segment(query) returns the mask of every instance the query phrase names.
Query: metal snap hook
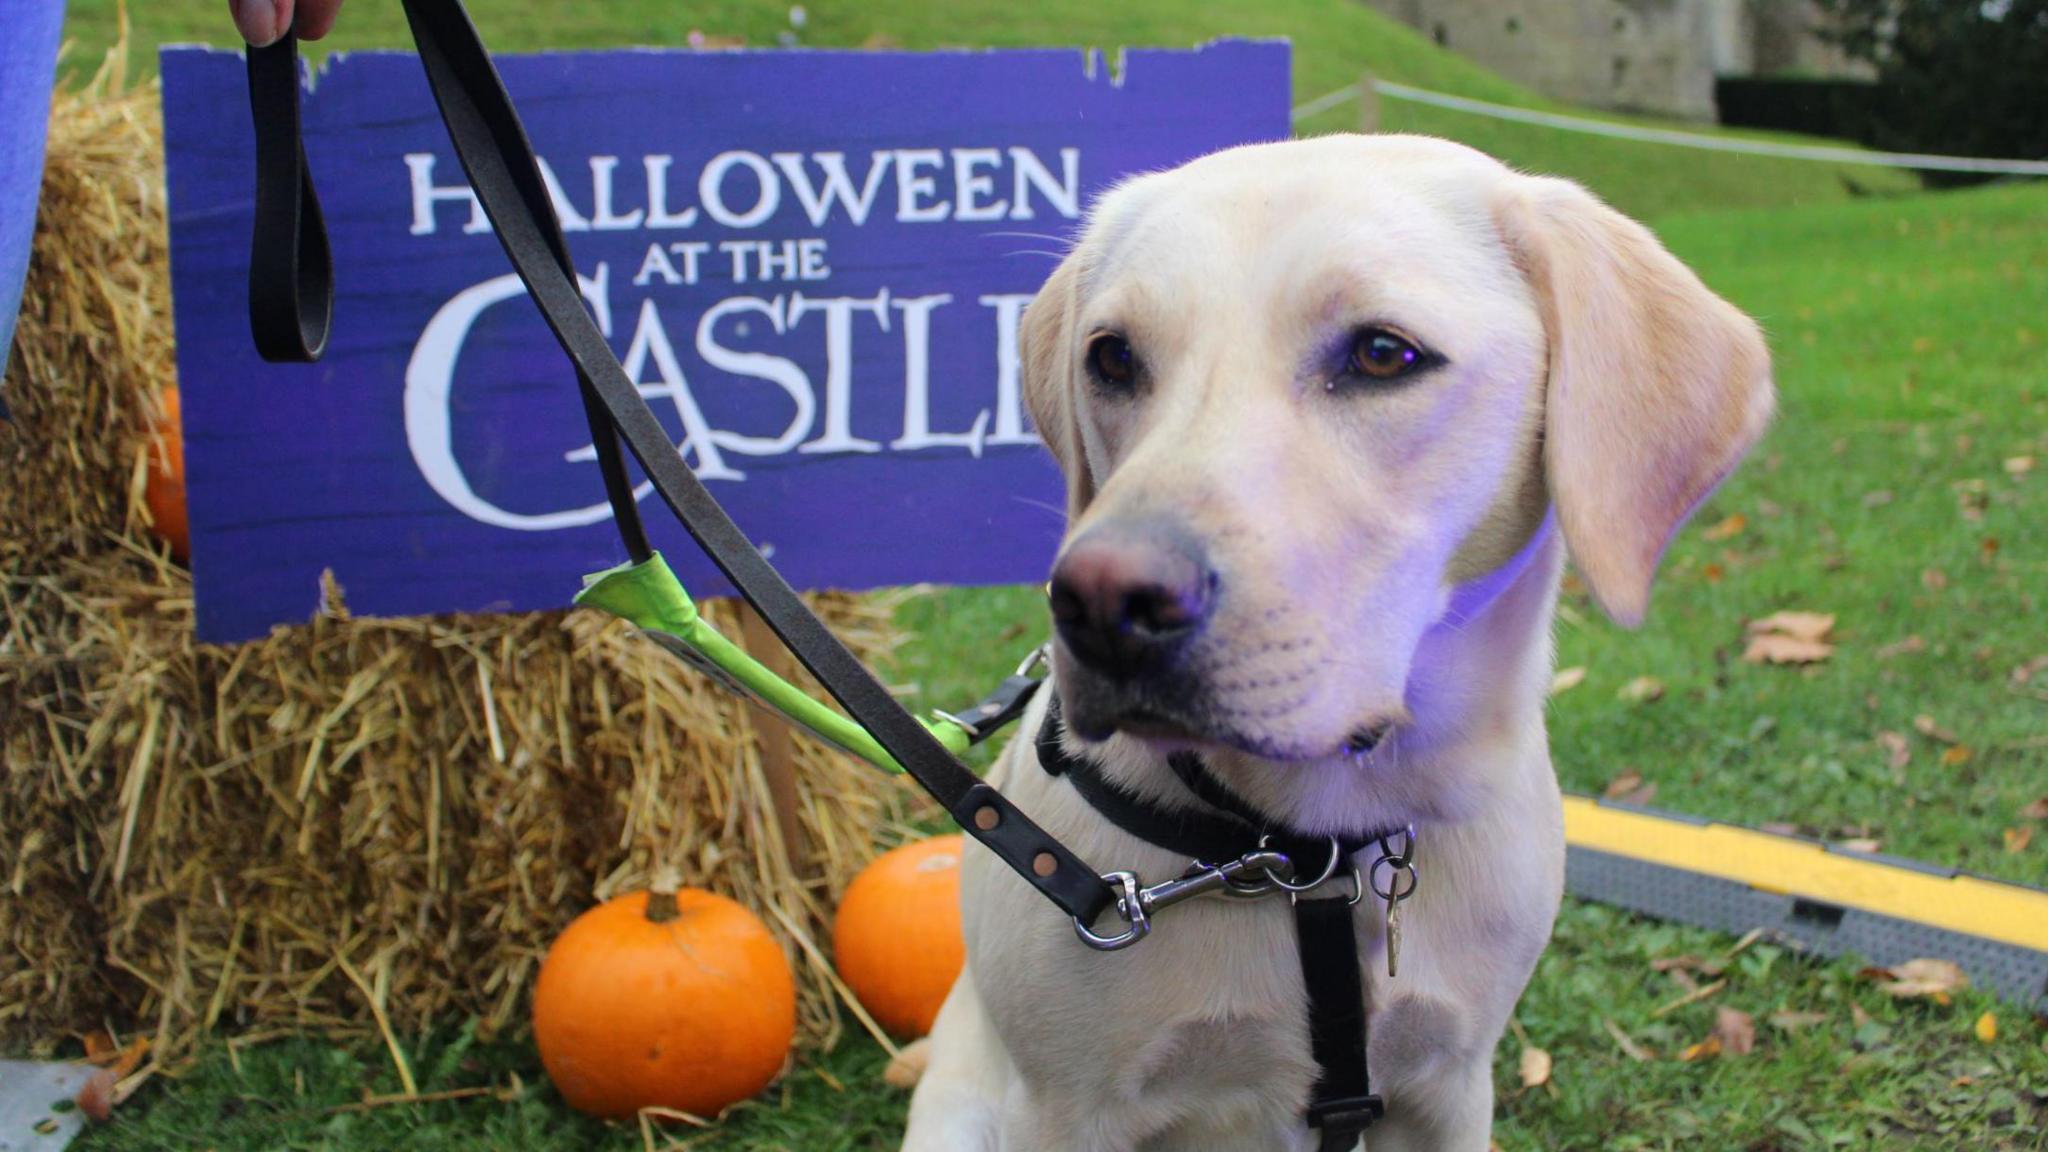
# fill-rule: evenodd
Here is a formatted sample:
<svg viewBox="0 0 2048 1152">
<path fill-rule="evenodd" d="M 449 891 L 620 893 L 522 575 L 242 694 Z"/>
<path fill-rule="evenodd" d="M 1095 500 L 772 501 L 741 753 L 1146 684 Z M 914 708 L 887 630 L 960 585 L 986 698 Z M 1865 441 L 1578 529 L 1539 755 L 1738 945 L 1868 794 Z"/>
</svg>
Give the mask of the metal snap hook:
<svg viewBox="0 0 2048 1152">
<path fill-rule="evenodd" d="M 1137 943 L 1150 932 L 1150 920 L 1144 905 L 1139 879 L 1135 873 L 1128 871 L 1116 871 L 1103 874 L 1102 878 L 1118 890 L 1115 912 L 1125 920 L 1127 927 L 1123 932 L 1107 936 L 1096 933 L 1077 916 L 1072 919 L 1079 939 L 1089 947 L 1099 951 L 1117 951 Z"/>
</svg>

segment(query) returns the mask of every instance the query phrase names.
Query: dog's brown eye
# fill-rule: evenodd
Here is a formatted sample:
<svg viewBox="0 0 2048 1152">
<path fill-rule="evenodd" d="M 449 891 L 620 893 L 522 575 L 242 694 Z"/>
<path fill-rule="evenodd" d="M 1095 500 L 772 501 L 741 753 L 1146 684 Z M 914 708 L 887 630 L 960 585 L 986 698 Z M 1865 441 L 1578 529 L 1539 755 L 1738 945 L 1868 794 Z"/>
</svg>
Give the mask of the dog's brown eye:
<svg viewBox="0 0 2048 1152">
<path fill-rule="evenodd" d="M 1095 338 L 1087 347 L 1087 358 L 1091 373 L 1100 381 L 1113 387 L 1127 387 L 1134 383 L 1137 373 L 1137 360 L 1128 342 L 1119 335 L 1105 334 Z"/>
<path fill-rule="evenodd" d="M 1353 374 L 1376 380 L 1391 380 L 1427 365 L 1430 359 L 1425 352 L 1407 339 L 1385 329 L 1369 328 L 1359 332 L 1354 339 L 1347 366 Z"/>
</svg>

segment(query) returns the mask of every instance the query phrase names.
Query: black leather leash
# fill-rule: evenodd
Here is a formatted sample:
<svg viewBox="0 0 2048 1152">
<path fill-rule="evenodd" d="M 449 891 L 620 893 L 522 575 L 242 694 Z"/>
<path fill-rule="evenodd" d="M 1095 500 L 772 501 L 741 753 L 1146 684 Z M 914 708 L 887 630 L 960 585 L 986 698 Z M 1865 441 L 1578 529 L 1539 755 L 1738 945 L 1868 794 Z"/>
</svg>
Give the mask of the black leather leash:
<svg viewBox="0 0 2048 1152">
<path fill-rule="evenodd" d="M 1146 909 L 1229 887 L 1220 868 L 1141 891 L 1132 873 L 1098 874 L 953 757 L 840 643 L 760 554 L 686 465 L 585 310 L 565 240 L 522 124 L 460 0 L 402 0 L 420 57 L 455 150 L 507 256 L 576 370 L 607 493 L 625 546 L 636 563 L 652 557 L 619 441 L 703 550 L 826 690 L 971 834 L 1074 920 L 1084 939 L 1105 947 L 1087 928 L 1112 906 L 1132 929 L 1107 947 L 1121 947 L 1144 936 Z M 273 45 L 248 52 L 248 75 L 257 143 L 256 216 L 249 283 L 251 327 L 259 353 L 272 362 L 312 362 L 322 355 L 331 329 L 334 293 L 331 254 L 303 148 L 297 40 L 289 32 Z M 1365 1046 L 1366 1017 L 1352 907 L 1363 895 L 1363 881 L 1353 898 L 1293 901 L 1308 1000 L 1312 1049 L 1321 1071 L 1307 1113 L 1320 1130 L 1322 1152 L 1345 1152 L 1385 1109 L 1369 1091 Z M 1174 759 L 1177 776 L 1215 812 L 1167 813 L 1116 787 L 1084 759 L 1068 757 L 1042 731 L 1038 747 L 1049 770 L 1067 776 L 1097 809 L 1128 832 L 1199 861 L 1328 860 L 1321 877 L 1297 889 L 1316 887 L 1354 854 L 1381 837 L 1315 838 L 1269 828 L 1192 757 Z M 1020 671 L 970 713 L 978 738 L 1019 714 L 1037 685 Z M 1274 889 L 1252 885 L 1237 894 L 1268 894 Z"/>
<path fill-rule="evenodd" d="M 1059 698 L 1053 696 L 1035 742 L 1040 765 L 1049 775 L 1067 779 L 1087 803 L 1124 832 L 1191 860 L 1197 867 L 1246 858 L 1264 849 L 1278 850 L 1291 861 L 1328 861 L 1322 880 L 1368 847 L 1407 833 L 1404 828 L 1358 836 L 1314 837 L 1278 827 L 1212 775 L 1198 756 L 1184 752 L 1170 758 L 1171 769 L 1191 794 L 1208 808 L 1169 808 L 1139 796 L 1108 779 L 1095 762 L 1062 746 Z M 1363 874 L 1353 869 L 1353 898 L 1293 899 L 1298 957 L 1304 977 L 1311 1050 L 1319 1071 L 1306 1112 L 1307 1123 L 1320 1131 L 1320 1152 L 1350 1152 L 1366 1129 L 1386 1113 L 1383 1098 L 1371 1092 L 1367 1054 L 1368 1010 L 1357 946 L 1355 907 L 1368 891 Z M 1409 835 L 1401 854 L 1413 850 Z"/>
<path fill-rule="evenodd" d="M 547 323 L 579 372 L 607 487 L 627 548 L 637 562 L 649 554 L 618 443 L 619 438 L 697 543 L 819 682 L 962 827 L 1080 924 L 1092 924 L 1118 897 L 1106 880 L 955 759 L 822 624 L 744 535 L 685 463 L 585 309 L 534 153 L 498 73 L 459 0 L 402 0 L 420 56 L 453 145 L 504 249 Z M 327 341 L 332 297 L 324 231 L 299 141 L 297 40 L 289 33 L 272 46 L 251 51 L 248 71 L 259 152 L 256 246 L 251 265 L 251 318 L 259 352 L 268 359 L 303 362 L 317 357 Z"/>
</svg>

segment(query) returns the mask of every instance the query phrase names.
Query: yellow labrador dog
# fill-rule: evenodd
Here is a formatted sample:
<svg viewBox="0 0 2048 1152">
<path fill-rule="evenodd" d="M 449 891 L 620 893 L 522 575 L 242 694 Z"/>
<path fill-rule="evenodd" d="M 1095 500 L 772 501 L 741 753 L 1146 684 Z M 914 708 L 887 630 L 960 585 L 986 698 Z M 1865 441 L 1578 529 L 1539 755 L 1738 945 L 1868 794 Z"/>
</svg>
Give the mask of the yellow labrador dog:
<svg viewBox="0 0 2048 1152">
<path fill-rule="evenodd" d="M 1081 239 L 1027 312 L 1023 334 L 1029 407 L 1068 481 L 1069 527 L 1053 576 L 1054 672 L 1067 749 L 1155 805 L 1198 805 L 1167 768 L 1169 754 L 1196 751 L 1214 776 L 1275 822 L 1313 834 L 1416 824 L 1421 885 L 1405 908 L 1399 977 L 1387 977 L 1380 902 L 1368 897 L 1354 915 L 1369 1006 L 1370 1068 L 1389 1115 L 1366 1134 L 1371 1151 L 1487 1148 L 1492 1110 L 1491 1053 L 1552 929 L 1566 853 L 1544 722 L 1553 608 L 1566 551 L 1608 615 L 1631 626 L 1644 615 L 1659 557 L 1678 526 L 1760 436 L 1774 408 L 1767 353 L 1757 327 L 1672 258 L 1649 233 L 1572 183 L 1520 174 L 1469 148 L 1425 137 L 1336 137 L 1239 148 L 1127 182 L 1101 198 Z M 1061 915 L 987 852 L 970 847 L 962 882 L 968 964 L 938 1019 L 904 1148 L 917 1152 L 1268 1152 L 1316 1147 L 1302 1111 L 1316 1076 L 1287 902 L 1198 900 L 1162 913 L 1144 944 L 1111 955 L 1084 948 Z M 1189 863 L 1112 826 L 1032 753 L 1048 691 L 991 779 L 1087 861 L 1165 879 Z"/>
</svg>

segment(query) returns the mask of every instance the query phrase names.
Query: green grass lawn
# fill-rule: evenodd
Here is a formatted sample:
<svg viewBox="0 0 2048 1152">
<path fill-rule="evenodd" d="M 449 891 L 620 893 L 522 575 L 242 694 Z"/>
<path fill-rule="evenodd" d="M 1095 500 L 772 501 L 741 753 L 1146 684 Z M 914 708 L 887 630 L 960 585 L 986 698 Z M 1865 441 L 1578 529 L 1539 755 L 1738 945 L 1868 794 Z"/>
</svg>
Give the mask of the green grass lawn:
<svg viewBox="0 0 2048 1152">
<path fill-rule="evenodd" d="M 1814 965 L 1763 943 L 1734 952 L 1737 942 L 1702 931 L 1637 922 L 1602 907 L 1569 903 L 1516 1022 L 1527 1038 L 1507 1037 L 1496 1060 L 1500 1100 L 1495 1141 L 1506 1152 L 1546 1149 L 2040 1149 L 2048 1113 L 2048 1059 L 2035 1028 L 1987 997 L 1966 992 L 1949 1005 L 1888 999 L 1847 965 Z M 399 1091 L 388 1060 L 377 1044 L 336 1045 L 305 1037 L 243 1051 L 238 1072 L 222 1049 L 79 1143 L 80 1150 L 217 1149 L 223 1152 L 405 1148 L 417 1152 L 591 1148 L 625 1152 L 645 1146 L 638 1128 L 586 1121 L 565 1109 L 524 1044 L 474 1045 L 459 1037 L 423 1041 L 411 1054 L 422 1093 L 519 1085 L 516 1094 L 360 1111 L 364 1094 Z M 763 1097 L 739 1107 L 710 1133 L 679 1126 L 658 1132 L 655 1145 L 739 1152 L 883 1152 L 897 1148 L 908 1097 L 881 1084 L 882 1052 L 856 1039 L 828 1056 L 799 1065 Z M 1680 1060 L 1683 1050 L 1712 1033 L 1721 1006 L 1752 1016 L 1756 1047 L 1747 1055 Z M 1716 997 L 1659 1014 L 1685 993 L 1652 962 L 1689 956 L 1729 983 Z M 1523 1091 L 1517 1070 L 1526 1043 L 1550 1052 L 1555 1069 L 1549 1085 Z M 1998 1013 L 2005 1035 L 1990 1045 L 1974 1036 L 1974 1022 L 1985 1012 Z M 1625 1053 L 1615 1030 L 1638 1050 Z"/>
<path fill-rule="evenodd" d="M 2042 603 L 2048 560 L 2048 185 L 1933 196 L 1855 196 L 1906 189 L 1909 181 L 1817 165 L 1687 153 L 1389 104 L 1387 127 L 1450 134 L 1531 168 L 1574 176 L 1652 224 L 1711 284 L 1764 321 L 1776 354 L 1784 414 L 1762 448 L 1671 550 L 1649 624 L 1634 634 L 1607 625 L 1579 591 L 1566 594 L 1559 664 L 1587 672 L 1551 709 L 1554 758 L 1567 786 L 1596 791 L 1629 770 L 1656 786 L 1655 805 L 1750 824 L 1781 824 L 2032 884 L 2048 883 L 2048 831 L 2021 814 L 2048 786 L 2048 670 L 2015 672 L 2048 650 Z M 1734 940 L 1569 903 L 1499 1062 L 1501 1148 L 2048 1149 L 2048 1046 L 2040 1025 L 1971 992 L 1946 1005 L 1889 1000 L 1848 963 L 1818 964 L 1760 943 L 1729 957 Z M 423 1091 L 523 1081 L 521 1095 L 367 1111 L 329 1111 L 396 1085 L 380 1049 L 304 1038 L 243 1050 L 238 1071 L 218 1044 L 180 1079 L 155 1086 L 81 1144 L 89 1149 L 640 1147 L 639 1132 L 581 1121 L 561 1107 L 518 1037 L 480 1045 L 440 1036 L 417 1045 Z M 1186 43 L 1222 33 L 1294 35 L 1298 96 L 1327 92 L 1368 66 L 1385 77 L 1507 103 L 1546 104 L 1345 0 L 1091 3 L 1055 0 L 1041 5 L 811 5 L 810 43 L 858 45 L 879 32 L 902 44 Z M 856 1035 L 711 1132 L 670 1131 L 684 1145 L 746 1150 L 893 1149 L 905 1098 L 880 1086 L 878 1050 Z M 1000 676 L 1045 628 L 1042 602 L 1032 589 L 947 590 L 909 603 L 901 619 L 918 634 L 895 671 L 931 703 L 960 703 Z M 485 35 L 505 48 L 678 42 L 692 25 L 770 44 L 787 8 L 739 0 L 677 8 L 647 0 L 568 6 L 529 0 L 478 3 Z M 1833 657 L 1804 669 L 1743 663 L 1744 622 L 1785 607 L 1837 614 Z M 135 9 L 138 42 L 226 39 L 226 17 L 214 4 L 156 4 Z M 1710 1033 L 1720 1006 L 1751 1013 L 1759 1035 L 1753 1053 L 1684 1062 L 1678 1054 Z M 404 34 L 395 3 L 352 0 L 337 45 L 397 45 Z M 1726 970 L 1717 996 L 1661 1014 L 1685 989 L 1652 962 L 1691 954 Z M 81 62 L 112 35 L 112 0 L 70 0 Z M 1552 1084 L 1522 1092 L 1516 1069 L 1525 1042 L 1553 1054 Z M 1616 693 L 1642 675 L 1665 686 L 1661 700 L 1630 704 Z M 1982 1012 L 1997 1012 L 2001 1035 L 1986 1044 L 1971 1029 Z M 1303 127 L 1338 130 L 1353 113 L 1338 109 Z M 1782 1028 L 1769 1021 L 1784 1011 L 1817 1015 Z"/>
</svg>

